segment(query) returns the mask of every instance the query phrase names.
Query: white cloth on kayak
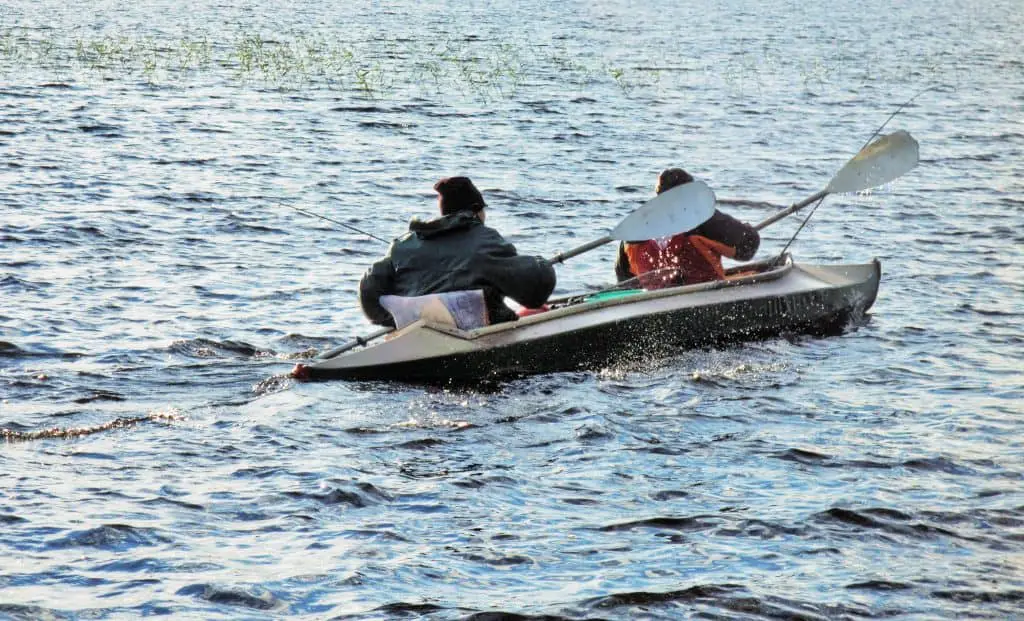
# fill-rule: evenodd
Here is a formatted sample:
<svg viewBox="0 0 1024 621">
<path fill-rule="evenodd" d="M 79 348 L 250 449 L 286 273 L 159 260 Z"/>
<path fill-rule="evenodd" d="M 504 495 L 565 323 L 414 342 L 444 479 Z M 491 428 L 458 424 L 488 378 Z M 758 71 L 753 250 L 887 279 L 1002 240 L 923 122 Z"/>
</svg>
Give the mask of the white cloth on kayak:
<svg viewBox="0 0 1024 621">
<path fill-rule="evenodd" d="M 483 290 L 465 290 L 410 297 L 390 295 L 384 295 L 380 297 L 381 306 L 394 318 L 396 329 L 400 329 L 421 319 L 434 323 L 450 325 L 463 330 L 468 330 L 488 325 L 488 317 Z"/>
</svg>

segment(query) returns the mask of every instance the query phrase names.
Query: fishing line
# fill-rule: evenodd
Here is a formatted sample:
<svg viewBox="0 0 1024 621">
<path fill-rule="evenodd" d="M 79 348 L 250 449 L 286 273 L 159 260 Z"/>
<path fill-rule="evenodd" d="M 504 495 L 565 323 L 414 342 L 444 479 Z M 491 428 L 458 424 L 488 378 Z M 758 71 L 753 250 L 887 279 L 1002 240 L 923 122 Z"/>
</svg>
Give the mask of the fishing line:
<svg viewBox="0 0 1024 621">
<path fill-rule="evenodd" d="M 288 207 L 306 215 L 318 218 L 340 226 L 345 227 L 358 233 L 374 239 L 386 244 L 390 244 L 391 242 L 351 225 L 316 213 L 304 210 L 284 203 L 279 202 L 276 204 L 283 206 Z"/>
<path fill-rule="evenodd" d="M 864 144 L 858 153 L 870 144 L 899 112 L 921 95 L 929 91 L 939 88 L 942 85 L 932 85 L 920 91 L 898 107 L 875 131 Z M 791 238 L 787 242 L 778 256 L 778 260 L 782 259 L 786 251 L 806 225 L 817 209 L 829 195 L 825 194 L 813 207 Z"/>
<path fill-rule="evenodd" d="M 933 85 L 926 88 L 917 93 L 908 100 L 899 106 L 886 120 L 869 138 L 863 146 L 861 150 L 869 144 L 902 109 L 914 101 L 918 97 L 926 92 L 939 88 L 942 85 Z"/>
<path fill-rule="evenodd" d="M 784 256 L 786 251 L 808 222 L 811 217 L 817 209 L 823 202 L 827 196 L 822 196 L 810 211 L 807 216 L 802 222 L 793 235 L 780 252 L 775 262 L 781 262 Z"/>
</svg>

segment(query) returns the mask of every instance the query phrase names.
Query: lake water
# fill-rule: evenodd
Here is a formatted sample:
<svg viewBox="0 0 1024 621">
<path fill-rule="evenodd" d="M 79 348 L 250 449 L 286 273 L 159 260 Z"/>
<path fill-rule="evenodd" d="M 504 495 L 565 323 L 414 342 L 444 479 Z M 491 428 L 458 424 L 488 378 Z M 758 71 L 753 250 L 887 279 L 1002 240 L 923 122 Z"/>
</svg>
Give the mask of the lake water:
<svg viewBox="0 0 1024 621">
<path fill-rule="evenodd" d="M 351 619 L 425 618 L 1008 619 L 1024 610 L 1024 13 L 1018 0 L 890 2 L 583 2 L 178 2 L 90 3 L 8 0 L 0 9 L 0 424 L 7 441 L 0 445 L 0 618 Z M 917 94 L 884 130 L 907 129 L 921 142 L 921 166 L 867 195 L 829 197 L 790 248 L 805 263 L 882 261 L 883 281 L 870 321 L 835 338 L 778 339 L 718 350 L 686 352 L 646 367 L 537 376 L 474 392 L 368 382 L 296 384 L 285 376 L 296 362 L 372 329 L 358 310 L 354 286 L 384 244 L 289 208 L 308 209 L 388 239 L 437 209 L 431 184 L 442 175 L 467 174 L 484 190 L 492 224 L 524 253 L 550 255 L 598 237 L 651 195 L 660 169 L 681 165 L 713 187 L 729 212 L 753 223 L 817 191 L 897 108 Z M 611 282 L 614 248 L 608 246 L 559 266 L 559 295 Z M 794 216 L 765 230 L 760 257 L 781 249 L 800 223 Z"/>
</svg>

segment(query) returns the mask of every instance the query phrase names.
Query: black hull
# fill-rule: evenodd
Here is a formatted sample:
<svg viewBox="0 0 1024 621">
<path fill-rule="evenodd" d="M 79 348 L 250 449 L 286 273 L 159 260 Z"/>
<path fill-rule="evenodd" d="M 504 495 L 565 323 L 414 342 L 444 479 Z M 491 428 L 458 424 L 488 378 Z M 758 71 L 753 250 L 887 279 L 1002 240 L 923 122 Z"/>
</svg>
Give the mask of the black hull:
<svg viewBox="0 0 1024 621">
<path fill-rule="evenodd" d="M 605 323 L 599 323 L 537 339 L 431 358 L 345 368 L 308 367 L 309 379 L 386 380 L 423 383 L 463 383 L 491 379 L 502 379 L 532 374 L 595 369 L 664 357 L 682 350 L 718 346 L 794 334 L 829 335 L 838 333 L 861 318 L 874 302 L 881 266 L 875 261 L 874 276 L 867 281 L 788 294 L 682 308 Z"/>
</svg>

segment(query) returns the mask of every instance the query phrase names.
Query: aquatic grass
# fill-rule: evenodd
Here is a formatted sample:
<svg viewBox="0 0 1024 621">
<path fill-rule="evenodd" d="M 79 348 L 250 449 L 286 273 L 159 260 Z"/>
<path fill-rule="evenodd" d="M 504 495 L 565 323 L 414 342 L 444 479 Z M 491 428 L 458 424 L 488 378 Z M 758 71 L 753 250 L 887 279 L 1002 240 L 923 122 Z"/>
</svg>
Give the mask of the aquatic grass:
<svg viewBox="0 0 1024 621">
<path fill-rule="evenodd" d="M 509 97 L 516 92 L 521 85 L 525 75 L 524 60 L 519 47 L 508 43 L 496 43 L 492 45 L 476 45 L 469 41 L 456 38 L 449 38 L 437 43 L 430 43 L 422 48 L 409 47 L 403 50 L 395 50 L 391 55 L 402 66 L 407 67 L 406 84 L 423 90 L 429 87 L 438 92 L 453 90 L 473 95 L 484 100 Z"/>
<path fill-rule="evenodd" d="M 0 76 L 23 77 L 28 69 L 83 80 L 97 74 L 106 80 L 140 78 L 156 86 L 179 83 L 201 76 L 230 83 L 267 85 L 284 90 L 332 89 L 367 98 L 405 97 L 414 94 L 467 96 L 483 101 L 515 97 L 522 89 L 555 84 L 584 91 L 613 87 L 628 97 L 645 97 L 664 89 L 683 89 L 717 82 L 740 92 L 771 87 L 816 90 L 827 84 L 865 84 L 869 82 L 934 81 L 945 74 L 955 58 L 949 54 L 922 64 L 920 59 L 897 59 L 897 64 L 855 54 L 838 44 L 834 55 L 826 58 L 794 59 L 778 54 L 771 41 L 743 47 L 741 52 L 724 58 L 680 58 L 669 49 L 638 50 L 623 58 L 609 59 L 587 49 L 571 49 L 565 41 L 540 43 L 524 40 L 489 40 L 454 34 L 444 39 L 394 38 L 348 40 L 320 30 L 272 35 L 244 31 L 216 39 L 202 31 L 161 38 L 113 33 L 84 34 L 7 28 L 0 31 Z"/>
<path fill-rule="evenodd" d="M 185 38 L 179 39 L 178 56 L 178 66 L 179 70 L 184 70 L 192 68 L 197 69 L 204 68 L 210 65 L 213 49 L 212 43 L 204 36 L 195 40 Z M 155 58 L 155 54 L 149 49 L 144 52 Z"/>
<path fill-rule="evenodd" d="M 183 78 L 191 73 L 229 69 L 233 79 L 243 83 L 258 82 L 291 89 L 314 87 L 351 90 L 366 96 L 383 96 L 395 90 L 454 91 L 484 99 L 510 97 L 522 87 L 529 73 L 555 75 L 560 82 L 566 81 L 566 70 L 578 74 L 567 81 L 585 84 L 607 78 L 598 62 L 591 66 L 569 59 L 567 51 L 550 56 L 541 47 L 505 41 L 488 42 L 455 35 L 438 43 L 407 39 L 353 42 L 335 40 L 318 33 L 272 38 L 256 33 L 240 32 L 231 42 L 214 43 L 207 34 L 185 35 L 173 41 L 111 34 L 50 38 L 10 29 L 0 35 L 0 73 L 14 73 L 28 66 L 43 70 L 72 73 L 82 78 L 93 72 L 108 77 L 139 75 L 155 83 Z M 549 68 L 549 58 L 554 58 L 555 72 Z"/>
<path fill-rule="evenodd" d="M 149 46 L 149 42 L 142 40 L 135 40 L 124 37 L 117 37 L 106 36 L 96 39 L 77 39 L 74 43 L 74 60 L 81 65 L 96 69 L 120 68 L 125 69 L 133 67 L 140 55 L 140 50 L 145 49 Z"/>
<path fill-rule="evenodd" d="M 456 52 L 449 48 L 441 57 L 452 71 L 452 82 L 464 85 L 468 91 L 484 99 L 495 97 L 501 98 L 509 96 L 516 92 L 520 86 L 524 75 L 523 60 L 517 47 L 507 44 L 501 44 L 488 48 L 478 49 L 467 44 Z"/>
<path fill-rule="evenodd" d="M 224 65 L 235 68 L 237 77 L 243 81 L 258 80 L 284 88 L 301 88 L 308 85 L 323 85 L 329 88 L 352 88 L 366 95 L 373 96 L 386 91 L 390 84 L 386 68 L 381 62 L 358 59 L 356 49 L 345 45 L 337 44 L 321 37 L 303 36 L 287 41 L 268 40 L 257 34 L 242 34 L 237 39 Z"/>
</svg>

